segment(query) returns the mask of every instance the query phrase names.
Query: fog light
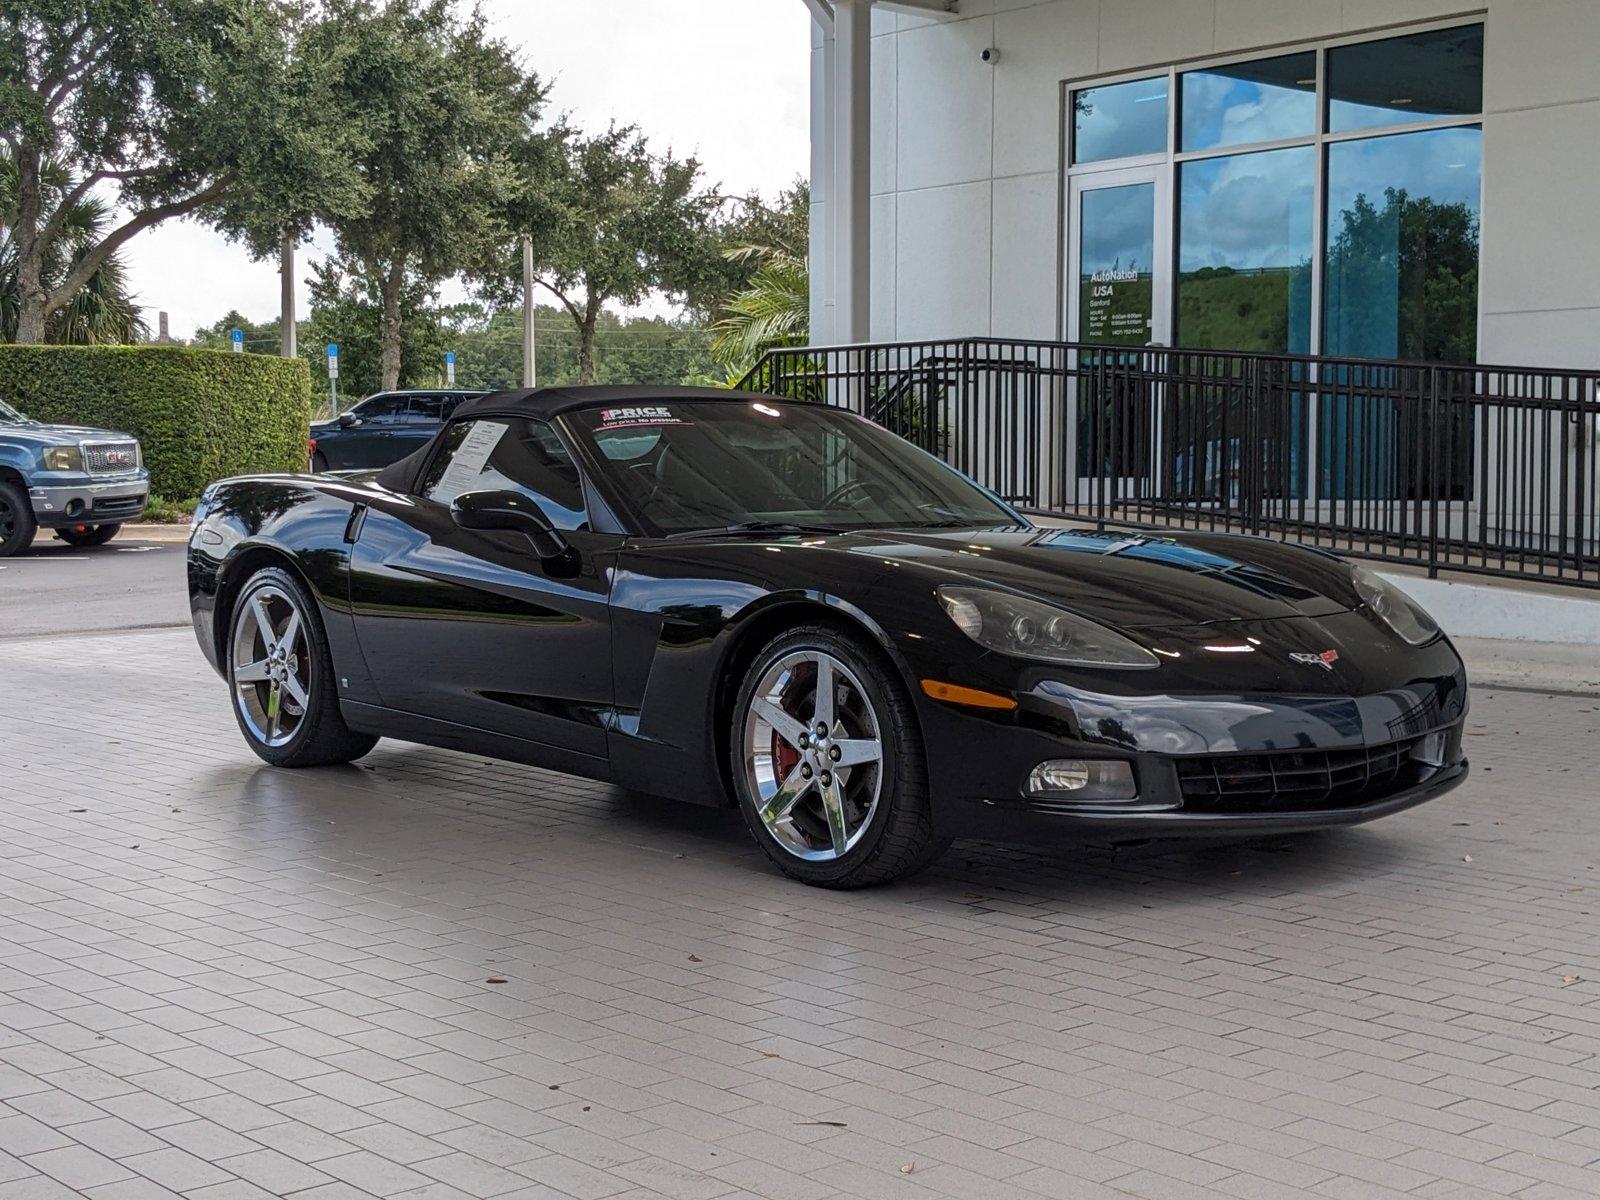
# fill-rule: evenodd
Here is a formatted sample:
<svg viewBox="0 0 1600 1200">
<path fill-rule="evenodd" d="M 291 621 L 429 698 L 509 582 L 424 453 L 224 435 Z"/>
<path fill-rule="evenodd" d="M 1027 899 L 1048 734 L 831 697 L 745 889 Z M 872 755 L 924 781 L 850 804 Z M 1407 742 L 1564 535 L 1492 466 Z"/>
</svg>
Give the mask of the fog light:
<svg viewBox="0 0 1600 1200">
<path fill-rule="evenodd" d="M 1438 768 L 1444 766 L 1447 752 L 1447 731 L 1439 731 L 1425 736 L 1417 741 L 1411 752 L 1411 759 L 1427 766 Z"/>
<path fill-rule="evenodd" d="M 1077 801 L 1127 801 L 1137 798 L 1137 789 L 1130 763 L 1117 760 L 1047 760 L 1034 768 L 1028 778 L 1025 791 L 1030 795 L 1066 798 Z"/>
</svg>

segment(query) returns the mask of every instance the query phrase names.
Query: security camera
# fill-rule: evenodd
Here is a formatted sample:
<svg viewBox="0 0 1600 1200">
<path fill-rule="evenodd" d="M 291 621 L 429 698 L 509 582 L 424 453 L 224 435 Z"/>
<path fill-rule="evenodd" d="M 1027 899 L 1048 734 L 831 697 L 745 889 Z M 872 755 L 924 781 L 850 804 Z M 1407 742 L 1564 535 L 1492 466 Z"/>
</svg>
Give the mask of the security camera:
<svg viewBox="0 0 1600 1200">
<path fill-rule="evenodd" d="M 990 47 L 986 48 L 981 51 L 981 59 L 984 63 L 992 66 L 998 62 L 1000 57 L 1000 49 Z"/>
</svg>

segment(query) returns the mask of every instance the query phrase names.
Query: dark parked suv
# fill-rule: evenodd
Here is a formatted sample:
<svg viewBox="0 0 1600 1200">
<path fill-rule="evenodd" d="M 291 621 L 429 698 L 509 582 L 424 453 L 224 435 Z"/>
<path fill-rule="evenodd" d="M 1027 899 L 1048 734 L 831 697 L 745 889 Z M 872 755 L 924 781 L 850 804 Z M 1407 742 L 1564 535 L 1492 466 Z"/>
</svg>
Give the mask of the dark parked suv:
<svg viewBox="0 0 1600 1200">
<path fill-rule="evenodd" d="M 484 393 L 464 390 L 408 390 L 374 394 L 332 420 L 312 423 L 308 443 L 310 469 L 315 472 L 345 469 L 382 468 L 423 446 L 433 436 L 462 400 Z"/>
</svg>

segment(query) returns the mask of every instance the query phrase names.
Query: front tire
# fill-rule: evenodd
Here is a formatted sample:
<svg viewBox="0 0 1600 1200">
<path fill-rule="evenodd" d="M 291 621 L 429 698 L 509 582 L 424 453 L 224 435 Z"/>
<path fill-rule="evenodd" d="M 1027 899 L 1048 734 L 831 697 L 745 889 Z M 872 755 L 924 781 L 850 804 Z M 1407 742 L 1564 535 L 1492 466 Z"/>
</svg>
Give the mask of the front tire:
<svg viewBox="0 0 1600 1200">
<path fill-rule="evenodd" d="M 31 545 L 37 529 L 37 525 L 29 498 L 24 489 L 12 482 L 0 480 L 0 558 L 9 557 L 23 552 Z"/>
<path fill-rule="evenodd" d="M 77 527 L 58 528 L 55 532 L 66 543 L 75 547 L 90 547 L 104 545 L 114 538 L 122 528 L 120 523 L 89 525 Z"/>
<path fill-rule="evenodd" d="M 227 646 L 226 671 L 232 687 L 234 714 L 250 748 L 269 765 L 296 768 L 349 762 L 371 751 L 378 738 L 350 730 L 339 711 L 336 682 L 327 640 L 315 604 L 300 582 L 283 568 L 264 567 L 249 577 L 232 609 Z"/>
<path fill-rule="evenodd" d="M 804 626 L 778 637 L 762 648 L 749 669 L 734 706 L 729 740 L 736 796 L 749 829 L 766 854 L 786 875 L 811 885 L 842 889 L 870 886 L 904 879 L 929 865 L 950 844 L 934 831 L 922 738 L 911 699 L 893 670 L 869 647 L 826 626 Z"/>
</svg>

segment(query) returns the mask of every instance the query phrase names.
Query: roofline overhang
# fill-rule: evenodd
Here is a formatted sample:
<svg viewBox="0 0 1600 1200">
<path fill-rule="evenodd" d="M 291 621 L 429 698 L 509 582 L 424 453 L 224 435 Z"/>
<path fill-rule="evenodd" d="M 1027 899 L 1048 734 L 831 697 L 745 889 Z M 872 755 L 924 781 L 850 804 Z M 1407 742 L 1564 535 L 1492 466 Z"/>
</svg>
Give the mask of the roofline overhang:
<svg viewBox="0 0 1600 1200">
<path fill-rule="evenodd" d="M 868 0 L 878 7 L 917 14 L 957 15 L 959 11 L 959 0 Z M 816 22 L 825 29 L 832 29 L 834 17 L 832 0 L 802 0 Z"/>
</svg>

